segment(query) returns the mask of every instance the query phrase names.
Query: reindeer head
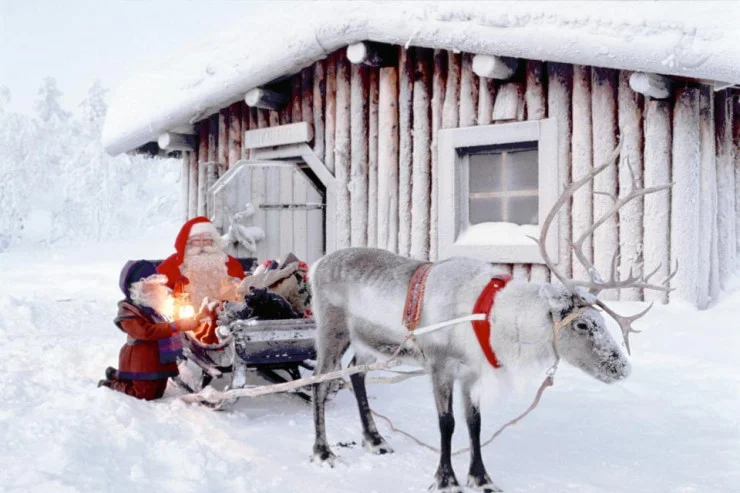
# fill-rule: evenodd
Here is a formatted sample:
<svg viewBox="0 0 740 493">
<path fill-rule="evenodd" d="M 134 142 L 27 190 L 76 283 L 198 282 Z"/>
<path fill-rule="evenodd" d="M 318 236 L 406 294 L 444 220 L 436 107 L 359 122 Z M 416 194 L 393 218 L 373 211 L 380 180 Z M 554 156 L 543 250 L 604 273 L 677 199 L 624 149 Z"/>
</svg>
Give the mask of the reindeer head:
<svg viewBox="0 0 740 493">
<path fill-rule="evenodd" d="M 539 295 L 548 302 L 554 326 L 555 347 L 561 357 L 574 366 L 605 383 L 611 383 L 624 379 L 629 375 L 631 367 L 628 361 L 609 332 L 602 314 L 594 307 L 592 297 L 581 291 L 574 294 L 564 286 L 545 284 L 540 289 Z"/>
<path fill-rule="evenodd" d="M 632 267 L 626 279 L 617 278 L 619 255 L 614 253 L 609 281 L 604 281 L 594 266 L 583 252 L 583 243 L 597 228 L 629 202 L 640 197 L 670 188 L 672 184 L 648 188 L 639 188 L 631 164 L 627 161 L 631 177 L 631 189 L 619 197 L 609 195 L 614 205 L 593 223 L 582 235 L 569 244 L 576 258 L 583 264 L 590 276 L 590 280 L 573 280 L 563 274 L 549 257 L 545 247 L 549 227 L 563 205 L 569 202 L 577 190 L 611 165 L 620 153 L 621 142 L 608 157 L 605 164 L 595 168 L 590 173 L 566 187 L 548 214 L 542 226 L 539 239 L 532 238 L 539 244 L 542 257 L 554 276 L 560 281 L 561 285 L 545 284 L 539 294 L 549 302 L 553 321 L 556 352 L 567 361 L 603 382 L 610 383 L 626 378 L 630 371 L 630 364 L 607 330 L 605 320 L 598 309 L 602 310 L 619 323 L 627 352 L 630 353 L 629 332 L 635 332 L 630 323 L 646 314 L 652 304 L 640 313 L 630 316 L 618 315 L 597 298 L 602 289 L 618 289 L 632 287 L 670 292 L 669 282 L 676 272 L 677 267 L 659 284 L 652 284 L 648 281 L 657 271 L 659 267 L 648 274 L 634 275 Z"/>
</svg>

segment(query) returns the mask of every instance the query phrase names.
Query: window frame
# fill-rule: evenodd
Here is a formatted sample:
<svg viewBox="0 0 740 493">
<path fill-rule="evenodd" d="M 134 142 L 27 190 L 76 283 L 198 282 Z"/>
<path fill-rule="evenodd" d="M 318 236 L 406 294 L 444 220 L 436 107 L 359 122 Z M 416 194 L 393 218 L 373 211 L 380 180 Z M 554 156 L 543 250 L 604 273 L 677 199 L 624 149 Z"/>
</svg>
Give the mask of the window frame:
<svg viewBox="0 0 740 493">
<path fill-rule="evenodd" d="M 537 244 L 531 240 L 526 244 L 497 243 L 493 241 L 484 245 L 464 245 L 457 242 L 461 235 L 470 225 L 468 212 L 469 188 L 469 157 L 472 148 L 529 142 L 537 142 L 538 158 L 538 225 L 541 226 L 546 216 L 558 198 L 560 182 L 557 143 L 558 126 L 555 118 L 548 119 L 439 130 L 438 157 L 439 161 L 438 214 L 438 253 L 440 259 L 456 256 L 471 257 L 497 263 L 513 263 L 544 264 Z M 556 218 L 551 225 L 549 235 L 546 241 L 546 250 L 552 260 L 559 259 L 559 222 Z"/>
</svg>

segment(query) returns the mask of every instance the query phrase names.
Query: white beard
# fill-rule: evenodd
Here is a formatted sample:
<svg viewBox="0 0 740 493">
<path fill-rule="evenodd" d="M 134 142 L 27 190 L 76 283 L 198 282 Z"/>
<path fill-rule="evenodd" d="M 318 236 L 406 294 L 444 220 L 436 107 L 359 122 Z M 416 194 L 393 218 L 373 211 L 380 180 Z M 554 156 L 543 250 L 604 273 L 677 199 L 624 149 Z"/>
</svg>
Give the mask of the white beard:
<svg viewBox="0 0 740 493">
<path fill-rule="evenodd" d="M 167 276 L 156 274 L 131 284 L 130 291 L 131 300 L 137 305 L 154 309 L 157 313 L 167 316 L 171 316 L 174 306 L 174 301 L 171 295 L 171 289 L 166 286 Z"/>
<path fill-rule="evenodd" d="M 227 256 L 225 252 L 216 247 L 194 247 L 187 250 L 180 271 L 190 282 L 184 286 L 184 291 L 190 295 L 192 305 L 196 311 L 200 308 L 203 299 L 207 297 L 212 301 L 222 300 L 222 281 L 229 279 L 226 266 Z"/>
</svg>

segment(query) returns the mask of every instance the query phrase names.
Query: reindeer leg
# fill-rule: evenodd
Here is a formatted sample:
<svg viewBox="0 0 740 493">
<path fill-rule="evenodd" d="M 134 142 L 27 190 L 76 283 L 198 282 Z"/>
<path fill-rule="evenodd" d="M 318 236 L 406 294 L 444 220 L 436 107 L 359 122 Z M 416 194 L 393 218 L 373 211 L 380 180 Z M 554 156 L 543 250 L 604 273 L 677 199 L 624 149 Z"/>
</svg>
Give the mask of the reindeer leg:
<svg viewBox="0 0 740 493">
<path fill-rule="evenodd" d="M 471 390 L 471 383 L 466 383 L 463 390 L 465 413 L 470 439 L 471 460 L 467 483 L 468 487 L 488 493 L 494 493 L 503 491 L 494 484 L 487 473 L 482 459 L 480 438 L 481 424 L 481 420 L 479 404 L 472 399 Z"/>
<path fill-rule="evenodd" d="M 314 374 L 317 375 L 340 369 L 342 356 L 349 346 L 349 334 L 346 328 L 346 317 L 343 310 L 328 305 L 324 311 L 320 305 L 316 312 L 317 316 L 317 361 Z M 331 381 L 314 384 L 312 399 L 315 433 L 315 439 L 313 450 L 312 462 L 319 463 L 327 463 L 333 467 L 336 457 L 329 447 L 326 435 L 325 422 L 325 403 Z"/>
<path fill-rule="evenodd" d="M 440 461 L 435 475 L 436 483 L 436 490 L 452 493 L 463 493 L 456 478 L 451 463 L 451 439 L 454 432 L 455 424 L 452 407 L 452 397 L 454 382 L 454 376 L 443 368 L 432 368 L 432 379 L 437 410 L 441 438 L 440 449 Z"/>
<path fill-rule="evenodd" d="M 358 373 L 350 376 L 352 386 L 357 402 L 363 429 L 363 445 L 365 449 L 374 454 L 381 454 L 392 453 L 393 449 L 389 446 L 377 430 L 368 402 L 366 391 L 365 381 L 366 373 Z M 374 358 L 362 356 L 358 354 L 353 359 L 350 365 L 371 363 Z"/>
</svg>

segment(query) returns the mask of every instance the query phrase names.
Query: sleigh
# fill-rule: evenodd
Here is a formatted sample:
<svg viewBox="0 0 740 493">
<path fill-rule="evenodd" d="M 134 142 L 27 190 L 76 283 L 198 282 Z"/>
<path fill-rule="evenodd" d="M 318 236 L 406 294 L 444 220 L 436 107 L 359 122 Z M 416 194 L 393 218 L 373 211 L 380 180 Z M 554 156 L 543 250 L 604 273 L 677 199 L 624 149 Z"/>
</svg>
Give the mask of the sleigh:
<svg viewBox="0 0 740 493">
<path fill-rule="evenodd" d="M 210 385 L 225 390 L 245 388 L 257 385 L 254 380 L 265 380 L 272 384 L 284 383 L 302 378 L 301 369 L 313 372 L 316 353 L 314 345 L 316 329 L 314 319 L 267 320 L 252 318 L 233 322 L 218 327 L 219 343 L 206 345 L 188 334 L 183 334 L 184 357 L 186 361 L 180 365 L 181 373 L 187 370 L 189 379 L 182 375 L 173 379 L 177 386 L 188 393 L 195 393 Z M 206 404 L 214 409 L 219 410 L 232 406 L 238 399 L 232 398 Z M 239 261 L 246 272 L 250 271 L 257 259 L 240 257 Z M 301 389 L 292 392 L 305 401 L 310 401 L 310 395 Z"/>
</svg>

